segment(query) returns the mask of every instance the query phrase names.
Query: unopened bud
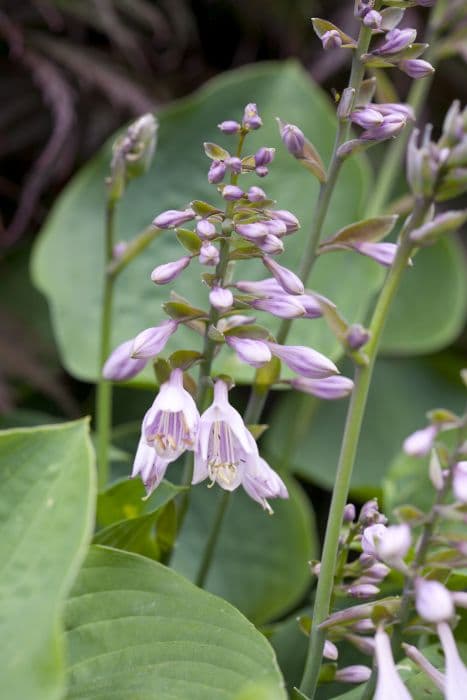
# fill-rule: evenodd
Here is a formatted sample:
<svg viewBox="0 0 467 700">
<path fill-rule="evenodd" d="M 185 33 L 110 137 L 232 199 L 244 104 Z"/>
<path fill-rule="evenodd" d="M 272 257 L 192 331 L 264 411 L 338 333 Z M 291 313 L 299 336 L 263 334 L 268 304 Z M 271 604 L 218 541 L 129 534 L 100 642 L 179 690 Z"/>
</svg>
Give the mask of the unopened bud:
<svg viewBox="0 0 467 700">
<path fill-rule="evenodd" d="M 439 459 L 438 454 L 436 450 L 432 450 L 429 465 L 429 476 L 430 480 L 434 487 L 437 491 L 441 491 L 444 486 L 444 482 L 443 471 Z"/>
<path fill-rule="evenodd" d="M 275 148 L 261 147 L 255 154 L 254 158 L 255 166 L 264 166 L 270 164 L 274 158 L 275 152 Z"/>
<path fill-rule="evenodd" d="M 363 20 L 363 24 L 368 27 L 372 29 L 380 29 L 382 21 L 382 16 L 378 11 L 374 10 L 370 10 L 364 15 Z"/>
<path fill-rule="evenodd" d="M 346 341 L 349 348 L 354 351 L 359 349 L 365 345 L 368 341 L 370 337 L 369 331 L 359 324 L 352 324 L 349 328 L 346 334 Z"/>
<path fill-rule="evenodd" d="M 216 184 L 222 181 L 224 178 L 227 168 L 226 164 L 222 161 L 214 160 L 211 164 L 208 174 L 208 182 L 212 184 Z"/>
<path fill-rule="evenodd" d="M 208 242 L 204 242 L 201 246 L 199 254 L 199 261 L 201 265 L 215 266 L 219 263 L 220 255 L 218 248 L 213 244 Z"/>
<path fill-rule="evenodd" d="M 407 28 L 405 29 L 393 29 L 387 32 L 384 43 L 377 49 L 372 52 L 376 55 L 389 55 L 397 53 L 406 48 L 415 41 L 417 33 L 415 29 Z"/>
<path fill-rule="evenodd" d="M 248 103 L 245 108 L 243 119 L 243 125 L 246 129 L 251 130 L 256 130 L 262 126 L 262 121 L 258 113 L 257 105 L 253 103 Z"/>
<path fill-rule="evenodd" d="M 190 208 L 184 210 L 168 210 L 158 215 L 153 221 L 153 226 L 163 229 L 167 229 L 179 227 L 184 223 L 193 219 L 196 213 Z"/>
<path fill-rule="evenodd" d="M 359 599 L 366 599 L 376 595 L 381 591 L 378 587 L 372 584 L 358 584 L 348 588 L 347 592 L 349 596 Z"/>
<path fill-rule="evenodd" d="M 235 201 L 240 199 L 245 195 L 240 187 L 233 185 L 226 185 L 222 190 L 222 196 L 225 200 L 230 201 Z"/>
<path fill-rule="evenodd" d="M 350 503 L 349 503 L 345 505 L 343 517 L 344 522 L 345 522 L 349 523 L 354 521 L 356 517 L 356 509 L 354 504 Z"/>
<path fill-rule="evenodd" d="M 339 32 L 336 30 L 332 29 L 323 33 L 321 37 L 322 46 L 326 50 L 336 49 L 341 47 L 343 42 Z"/>
<path fill-rule="evenodd" d="M 262 258 L 264 264 L 285 291 L 292 295 L 304 295 L 304 285 L 297 275 L 286 267 L 282 266 L 272 259 L 266 256 Z"/>
<path fill-rule="evenodd" d="M 336 661 L 338 658 L 338 650 L 335 644 L 328 640 L 325 640 L 323 651 L 323 657 L 332 661 Z"/>
<path fill-rule="evenodd" d="M 428 76 L 434 74 L 434 69 L 432 65 L 428 62 L 424 60 L 418 59 L 403 59 L 398 64 L 398 68 L 409 76 L 414 79 L 420 79 Z"/>
<path fill-rule="evenodd" d="M 452 486 L 454 495 L 457 501 L 464 504 L 467 504 L 467 461 L 460 461 L 455 464 L 453 468 Z"/>
<path fill-rule="evenodd" d="M 197 222 L 196 231 L 199 237 L 203 240 L 207 239 L 208 240 L 213 238 L 217 236 L 216 228 L 214 224 L 205 219 L 203 219 Z"/>
<path fill-rule="evenodd" d="M 266 193 L 261 188 L 256 186 L 253 186 L 249 188 L 247 195 L 248 200 L 253 203 L 264 201 L 267 197 Z"/>
<path fill-rule="evenodd" d="M 229 289 L 223 288 L 219 286 L 214 286 L 211 290 L 209 294 L 209 299 L 212 306 L 216 309 L 221 312 L 226 311 L 233 305 L 234 299 L 232 293 Z"/>
<path fill-rule="evenodd" d="M 335 681 L 346 683 L 365 683 L 371 676 L 371 668 L 361 665 L 353 665 L 337 670 L 335 676 Z"/>
<path fill-rule="evenodd" d="M 151 274 L 151 280 L 157 284 L 166 284 L 177 278 L 186 267 L 190 264 L 191 258 L 190 256 L 185 256 L 176 261 L 167 263 L 156 267 Z"/>
<path fill-rule="evenodd" d="M 434 425 L 430 425 L 425 428 L 416 431 L 406 438 L 403 444 L 403 450 L 407 455 L 415 457 L 423 457 L 427 455 L 432 448 L 438 432 L 440 428 Z"/>
<path fill-rule="evenodd" d="M 239 132 L 242 126 L 237 122 L 233 120 L 226 120 L 217 125 L 220 131 L 226 134 L 234 134 Z"/>
<path fill-rule="evenodd" d="M 278 118 L 278 121 L 281 138 L 288 151 L 296 157 L 302 157 L 305 143 L 305 138 L 303 132 L 296 125 L 281 122 Z"/>
</svg>

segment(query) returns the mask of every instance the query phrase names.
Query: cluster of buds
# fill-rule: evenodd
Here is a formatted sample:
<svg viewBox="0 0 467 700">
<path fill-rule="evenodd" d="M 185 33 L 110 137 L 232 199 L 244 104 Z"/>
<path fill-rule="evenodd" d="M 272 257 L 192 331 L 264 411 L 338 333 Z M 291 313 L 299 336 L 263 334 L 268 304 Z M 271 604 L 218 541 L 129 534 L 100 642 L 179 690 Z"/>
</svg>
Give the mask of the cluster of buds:
<svg viewBox="0 0 467 700">
<path fill-rule="evenodd" d="M 402 523 L 389 525 L 386 518 L 380 511 L 375 498 L 363 505 L 357 518 L 355 505 L 349 504 L 345 507 L 338 559 L 341 563 L 337 569 L 333 592 L 336 597 L 347 597 L 364 601 L 347 607 L 341 606 L 323 624 L 329 649 L 339 642 L 349 643 L 362 653 L 375 658 L 377 673 L 375 699 L 382 700 L 390 696 L 399 700 L 410 700 L 411 696 L 393 658 L 389 633 L 394 626 L 402 626 L 401 634 L 437 634 L 445 655 L 445 671 L 434 667 L 421 651 L 409 644 L 402 643 L 401 649 L 417 668 L 424 672 L 447 700 L 461 700 L 467 680 L 467 669 L 456 646 L 453 630 L 457 623 L 456 608 L 467 608 L 467 593 L 449 589 L 449 571 L 465 567 L 467 563 L 467 549 L 464 537 L 438 525 L 443 521 L 466 522 L 467 486 L 467 444 L 465 440 L 467 415 L 458 416 L 444 409 L 439 409 L 429 414 L 430 425 L 409 437 L 403 445 L 407 453 L 421 457 L 431 455 L 427 462 L 427 471 L 435 490 L 435 504 L 430 512 L 424 513 L 412 506 L 402 506 L 396 512 Z M 402 574 L 405 582 L 402 596 L 383 596 L 381 584 L 390 576 L 392 590 Z M 441 440 L 446 432 L 454 430 L 458 442 L 448 448 Z M 320 562 L 314 562 L 312 568 L 313 575 L 320 576 Z M 366 681 L 364 666 L 359 672 L 359 682 Z M 333 671 L 328 669 L 326 673 L 338 677 L 337 663 Z M 404 663 L 404 669 L 414 668 Z"/>
<path fill-rule="evenodd" d="M 347 396 L 353 388 L 352 380 L 341 376 L 333 361 L 310 347 L 279 344 L 265 326 L 258 324 L 252 313 L 263 312 L 282 319 L 313 319 L 323 315 L 323 307 L 335 307 L 331 301 L 305 288 L 299 277 L 275 259 L 284 251 L 284 239 L 299 229 L 299 221 L 290 211 L 275 208 L 275 202 L 258 186 L 240 187 L 240 176 L 254 173 L 263 178 L 274 157 L 274 148 L 262 147 L 252 155 L 242 156 L 241 147 L 248 133 L 259 128 L 262 123 L 255 104 L 248 104 L 242 122 L 226 120 L 219 125 L 221 133 L 238 136 L 238 145 L 234 155 L 218 144 L 205 143 L 205 153 L 212 160 L 207 179 L 215 185 L 224 205 L 192 200 L 184 209 L 164 211 L 154 219 L 153 225 L 175 236 L 187 253 L 178 259 L 158 266 L 152 271 L 151 278 L 156 285 L 173 283 L 194 261 L 213 270 L 201 274 L 201 281 L 208 287 L 209 310 L 196 308 L 174 292 L 163 308 L 169 318 L 157 326 L 148 328 L 116 348 L 104 365 L 103 376 L 112 381 L 131 379 L 153 360 L 162 387 L 144 419 L 133 474 L 140 474 L 149 494 L 160 483 L 168 466 L 187 450 L 195 452 L 193 484 L 208 478 L 230 491 L 242 484 L 249 495 L 270 511 L 266 498 L 288 496 L 283 482 L 259 455 L 256 443 L 237 411 L 229 404 L 228 395 L 231 379 L 221 376 L 214 380 L 213 404 L 201 415 L 188 389 L 197 385 L 187 372 L 196 364 L 206 367 L 207 351 L 214 360 L 223 348 L 234 352 L 239 361 L 255 368 L 270 367 L 271 384 L 280 381 L 281 362 L 298 375 L 289 381 L 295 388 L 330 400 Z M 175 352 L 166 360 L 160 357 L 167 343 L 182 324 L 204 337 L 204 351 L 184 350 Z M 233 265 L 255 258 L 268 276 L 263 280 L 233 279 Z M 222 181 L 227 173 L 230 180 Z"/>
</svg>

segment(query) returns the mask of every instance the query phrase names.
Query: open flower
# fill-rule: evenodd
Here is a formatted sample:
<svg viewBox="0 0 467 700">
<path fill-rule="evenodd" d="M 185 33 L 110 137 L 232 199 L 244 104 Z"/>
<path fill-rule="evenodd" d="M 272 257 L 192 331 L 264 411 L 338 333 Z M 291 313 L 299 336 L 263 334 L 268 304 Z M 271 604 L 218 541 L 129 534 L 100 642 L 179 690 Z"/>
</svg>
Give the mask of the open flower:
<svg viewBox="0 0 467 700">
<path fill-rule="evenodd" d="M 256 443 L 240 415 L 228 402 L 228 386 L 222 379 L 215 382 L 213 403 L 201 416 L 196 446 L 194 471 L 192 483 L 196 484 L 209 477 L 213 483 L 217 482 L 225 490 L 234 491 L 241 483 L 249 496 L 260 503 L 267 511 L 272 512 L 266 498 L 288 498 L 287 489 L 280 478 L 259 455 Z"/>
<path fill-rule="evenodd" d="M 162 458 L 157 454 L 153 446 L 149 445 L 146 441 L 143 434 L 140 439 L 134 461 L 133 469 L 131 475 L 131 479 L 139 475 L 145 487 L 148 498 L 161 482 L 164 476 L 170 461 Z"/>
<path fill-rule="evenodd" d="M 451 628 L 447 622 L 442 622 L 437 625 L 437 630 L 443 649 L 446 661 L 445 676 L 445 689 L 444 691 L 446 700 L 463 700 L 467 686 L 467 669 L 460 657 Z"/>
<path fill-rule="evenodd" d="M 194 448 L 199 421 L 199 412 L 193 399 L 183 386 L 183 373 L 181 369 L 174 369 L 168 381 L 163 383 L 153 404 L 144 416 L 142 429 L 144 438 L 149 445 L 153 446 L 157 455 L 164 460 L 172 461 L 178 458 L 185 450 Z"/>
<path fill-rule="evenodd" d="M 412 700 L 412 697 L 402 681 L 397 671 L 392 654 L 390 640 L 387 634 L 381 628 L 377 630 L 375 637 L 375 645 L 377 669 L 377 679 L 376 688 L 373 700 Z"/>
</svg>

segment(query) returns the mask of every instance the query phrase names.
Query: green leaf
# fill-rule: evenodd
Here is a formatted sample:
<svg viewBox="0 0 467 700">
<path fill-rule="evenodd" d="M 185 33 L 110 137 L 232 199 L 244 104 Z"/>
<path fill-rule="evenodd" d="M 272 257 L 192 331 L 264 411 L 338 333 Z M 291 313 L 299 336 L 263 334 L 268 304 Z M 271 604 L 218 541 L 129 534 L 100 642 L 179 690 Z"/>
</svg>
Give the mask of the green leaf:
<svg viewBox="0 0 467 700">
<path fill-rule="evenodd" d="M 2 694 L 5 698 L 35 700 L 51 700 L 61 698 L 64 688 L 64 649 L 60 616 L 65 598 L 78 570 L 91 535 L 95 486 L 92 451 L 88 433 L 88 420 L 40 428 L 11 430 L 0 433 L 0 455 L 2 490 L 0 498 L 0 554 L 2 565 L 2 579 L 0 599 L 0 642 L 2 649 Z"/>
<path fill-rule="evenodd" d="M 300 600 L 310 583 L 310 577 L 307 561 L 315 556 L 318 548 L 313 515 L 310 510 L 306 498 L 298 485 L 290 478 L 287 482 L 290 500 L 270 500 L 275 515 L 269 516 L 242 491 L 235 492 L 223 524 L 213 561 L 207 580 L 206 588 L 228 600 L 258 625 L 280 615 Z M 200 485 L 192 491 L 190 506 L 182 533 L 178 540 L 173 563 L 174 568 L 191 579 L 195 578 L 207 537 L 221 493 Z"/>
<path fill-rule="evenodd" d="M 458 239 L 452 235 L 450 238 L 441 240 L 434 246 L 422 250 L 414 259 L 414 267 L 407 270 L 390 311 L 382 342 L 382 352 L 396 354 L 402 353 L 413 355 L 437 351 L 453 342 L 461 332 L 465 323 L 467 314 L 467 272 L 465 252 Z"/>
<path fill-rule="evenodd" d="M 425 412 L 434 406 L 446 405 L 455 410 L 461 410 L 465 401 L 465 391 L 457 375 L 452 376 L 432 361 L 405 359 L 396 361 L 380 360 L 376 366 L 362 428 L 352 481 L 352 490 L 366 497 L 368 489 L 374 495 L 374 491 L 381 488 L 381 481 L 394 458 L 399 454 L 403 440 L 412 432 L 426 424 Z M 334 484 L 335 472 L 338 460 L 348 402 L 344 401 L 319 402 L 311 396 L 290 392 L 276 403 L 273 415 L 265 418 L 270 426 L 264 438 L 264 451 L 271 459 L 271 463 L 290 470 L 330 490 Z M 452 363 L 449 356 L 446 361 L 449 368 Z"/>
<path fill-rule="evenodd" d="M 145 494 L 144 486 L 139 478 L 131 481 L 127 479 L 113 486 L 98 497 L 98 521 L 108 520 L 112 515 L 114 519 L 94 536 L 93 543 L 99 544 L 140 554 L 160 561 L 170 547 L 169 534 L 173 529 L 173 500 L 184 488 L 173 485 L 168 482 L 162 482 L 150 499 L 144 500 Z"/>
<path fill-rule="evenodd" d="M 265 126 L 247 137 L 247 149 L 252 152 L 264 144 L 276 148 L 276 156 L 265 185 L 270 196 L 278 202 L 277 207 L 291 210 L 301 219 L 302 229 L 286 239 L 286 251 L 281 257 L 281 263 L 296 269 L 300 261 L 305 241 L 309 233 L 318 186 L 282 146 L 274 118 L 279 113 L 286 119 L 301 126 L 313 142 L 317 144 L 326 163 L 332 151 L 336 127 L 335 110 L 321 90 L 295 62 L 260 64 L 223 74 L 192 96 L 161 111 L 157 157 L 147 175 L 129 186 L 123 202 L 118 206 L 116 240 L 128 240 L 147 227 L 157 213 L 167 209 L 183 207 L 193 200 L 206 200 L 225 207 L 216 189 L 207 182 L 208 159 L 204 156 L 202 142 L 218 139 L 217 123 L 226 118 L 240 116 L 244 105 L 255 95 Z M 108 169 L 111 148 L 109 143 L 75 178 L 59 199 L 43 229 L 35 249 L 33 272 L 36 284 L 47 296 L 51 308 L 54 327 L 64 363 L 69 371 L 78 378 L 95 380 L 98 373 L 99 322 L 103 291 L 104 257 L 104 179 Z M 163 233 L 123 271 L 116 284 L 112 346 L 137 334 L 143 328 L 153 326 L 164 318 L 159 306 L 169 297 L 168 286 L 153 285 L 148 277 L 155 265 L 179 258 L 184 252 L 172 231 Z M 363 321 L 369 302 L 382 278 L 382 271 L 369 259 L 346 251 L 317 260 L 312 286 L 335 302 L 344 316 L 354 322 Z M 368 188 L 369 172 L 366 159 L 357 156 L 345 162 L 331 205 L 324 232 L 326 236 L 362 217 Z M 340 346 L 322 321 L 299 320 L 294 325 L 289 342 L 308 345 L 313 333 L 313 346 L 325 353 L 340 354 Z M 190 300 L 190 304 L 207 309 L 209 289 L 198 279 L 204 268 L 194 261 L 171 287 Z M 237 381 L 250 381 L 255 370 L 242 363 L 230 349 L 224 347 L 215 362 L 214 372 L 233 375 Z M 186 348 L 201 349 L 201 339 L 188 328 L 180 327 L 167 346 L 167 353 Z M 257 279 L 264 277 L 264 271 L 258 260 L 238 264 L 237 277 Z M 255 175 L 243 175 L 241 182 L 247 187 L 259 183 Z M 135 383 L 153 382 L 150 366 Z M 280 322 L 266 315 L 268 326 L 274 334 Z M 228 136 L 222 136 L 228 147 L 232 142 Z"/>
<path fill-rule="evenodd" d="M 171 570 L 157 563 L 136 555 L 100 547 L 92 547 L 67 604 L 66 620 L 69 655 L 69 684 L 68 699 L 91 698 L 98 700 L 135 699 L 207 700 L 236 699 L 253 684 L 268 686 L 274 691 L 267 699 L 286 700 L 283 685 L 272 648 L 261 634 L 236 610 L 226 602 L 199 589 Z"/>
</svg>

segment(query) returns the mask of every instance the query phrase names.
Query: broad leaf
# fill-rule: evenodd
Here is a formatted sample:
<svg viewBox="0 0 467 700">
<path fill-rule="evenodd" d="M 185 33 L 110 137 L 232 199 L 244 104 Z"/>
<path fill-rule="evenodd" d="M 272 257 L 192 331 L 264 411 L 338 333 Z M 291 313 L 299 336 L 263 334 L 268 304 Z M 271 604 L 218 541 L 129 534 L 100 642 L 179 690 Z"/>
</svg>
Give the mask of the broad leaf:
<svg viewBox="0 0 467 700">
<path fill-rule="evenodd" d="M 425 413 L 433 407 L 444 406 L 461 411 L 465 398 L 465 391 L 456 375 L 451 376 L 452 366 L 447 372 L 438 368 L 434 362 L 407 359 L 397 361 L 381 360 L 377 363 L 364 419 L 352 482 L 353 491 L 380 490 L 382 480 L 394 458 L 398 455 L 403 441 L 407 435 L 426 424 Z M 271 462 L 282 469 L 287 468 L 326 488 L 333 488 L 348 401 L 336 401 L 320 402 L 306 395 L 291 392 L 276 403 L 274 411 L 268 422 L 271 426 L 265 435 L 265 451 L 271 458 Z"/>
<path fill-rule="evenodd" d="M 227 599 L 258 625 L 284 613 L 300 600 L 310 583 L 310 575 L 307 562 L 317 554 L 317 537 L 314 525 L 314 520 L 306 499 L 298 484 L 289 479 L 287 483 L 290 495 L 290 500 L 270 500 L 275 515 L 269 516 L 240 489 L 234 493 L 224 521 L 206 584 L 207 589 Z M 192 491 L 190 506 L 182 533 L 178 540 L 173 562 L 174 568 L 190 578 L 195 578 L 218 501 L 222 494 L 201 484 Z"/>
<path fill-rule="evenodd" d="M 161 111 L 158 149 L 152 168 L 146 176 L 130 185 L 117 217 L 117 240 L 127 240 L 148 226 L 156 214 L 166 209 L 182 207 L 195 198 L 223 205 L 214 187 L 207 183 L 208 160 L 203 153 L 203 141 L 214 141 L 233 149 L 234 138 L 220 135 L 215 125 L 226 118 L 239 118 L 246 102 L 257 101 L 265 126 L 247 138 L 247 152 L 253 153 L 261 145 L 276 146 L 276 157 L 268 177 L 260 183 L 278 203 L 278 207 L 289 209 L 298 215 L 302 224 L 301 231 L 285 239 L 286 251 L 280 261 L 296 269 L 301 258 L 305 240 L 309 231 L 318 184 L 282 147 L 274 117 L 280 114 L 284 119 L 300 125 L 327 161 L 332 150 L 336 124 L 334 110 L 321 91 L 296 63 L 286 62 L 243 68 L 215 79 L 193 96 Z M 104 179 L 108 170 L 110 147 L 109 143 L 77 176 L 59 199 L 39 238 L 33 262 L 35 283 L 46 295 L 51 306 L 54 327 L 65 366 L 76 376 L 83 379 L 95 379 L 98 371 L 98 333 L 102 296 L 103 261 Z M 173 231 L 165 231 L 125 270 L 117 282 L 112 341 L 113 346 L 163 319 L 161 304 L 166 300 L 171 286 L 196 306 L 207 307 L 208 289 L 199 281 L 203 268 L 195 261 L 173 285 L 158 287 L 149 280 L 150 271 L 158 264 L 181 257 L 184 253 Z M 344 315 L 352 321 L 361 320 L 383 274 L 375 263 L 358 255 L 347 252 L 321 258 L 316 265 L 312 286 L 335 301 Z M 330 234 L 361 217 L 368 184 L 368 167 L 363 157 L 349 159 L 344 167 L 332 201 L 324 233 Z M 295 343 L 312 344 L 324 352 L 339 353 L 339 348 L 324 322 L 301 320 L 295 324 L 291 339 Z M 243 380 L 252 377 L 253 369 L 241 364 L 230 350 L 224 349 L 216 363 L 216 370 Z M 168 352 L 178 349 L 201 349 L 201 339 L 189 329 L 181 328 L 170 341 Z M 238 277 L 262 278 L 266 274 L 258 260 L 238 265 Z M 242 185 L 259 184 L 256 175 L 242 176 Z M 149 368 L 142 376 L 146 382 L 154 380 Z"/>
<path fill-rule="evenodd" d="M 69 655 L 69 684 L 68 699 L 92 698 L 99 700 L 170 698 L 174 700 L 200 700 L 237 699 L 254 684 L 272 689 L 267 699 L 282 700 L 286 697 L 274 653 L 265 638 L 236 610 L 226 602 L 195 587 L 178 574 L 157 563 L 136 555 L 100 547 L 92 547 L 67 604 L 66 620 Z"/>
<path fill-rule="evenodd" d="M 88 435 L 87 420 L 72 423 L 29 429 L 8 430 L 0 434 L 0 455 L 2 490 L 0 497 L 0 555 L 2 566 L 0 598 L 0 643 L 2 650 L 2 694 L 5 698 L 35 700 L 51 700 L 61 698 L 64 688 L 64 650 L 60 616 L 65 598 L 84 557 L 91 534 L 95 486 L 92 451 Z"/>
</svg>

